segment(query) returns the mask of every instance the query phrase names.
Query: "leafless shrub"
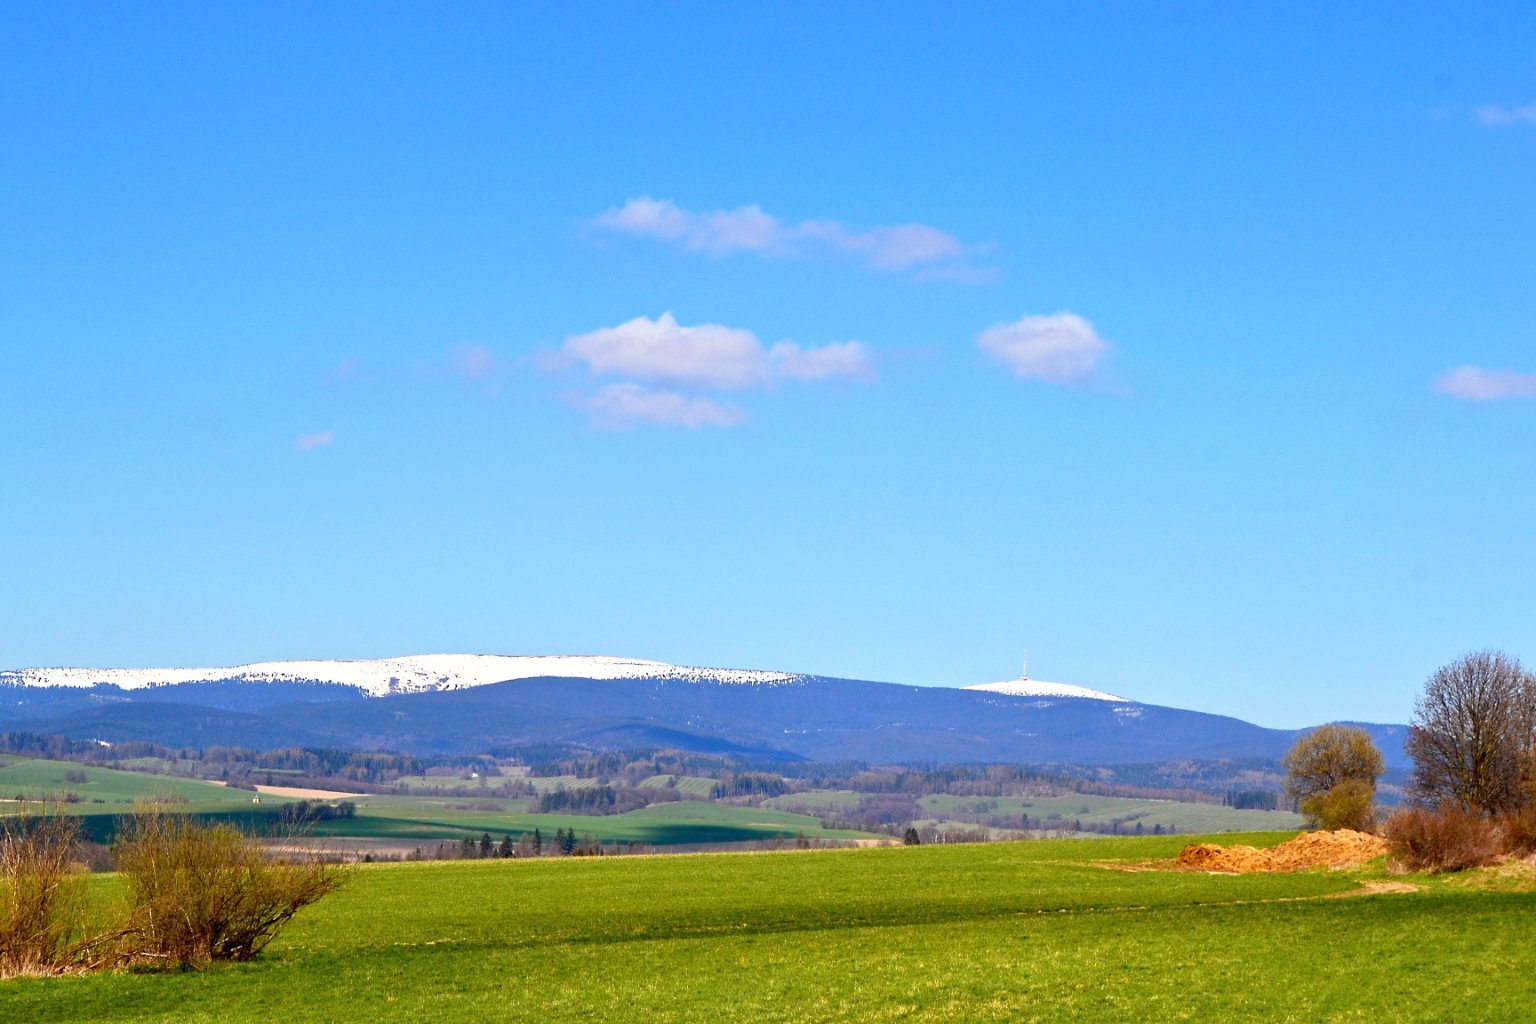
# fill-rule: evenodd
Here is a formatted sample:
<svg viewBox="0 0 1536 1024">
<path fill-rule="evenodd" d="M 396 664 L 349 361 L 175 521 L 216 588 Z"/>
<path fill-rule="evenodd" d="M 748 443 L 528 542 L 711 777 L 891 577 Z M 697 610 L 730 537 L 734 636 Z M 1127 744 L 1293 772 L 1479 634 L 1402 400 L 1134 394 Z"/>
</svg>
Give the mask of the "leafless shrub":
<svg viewBox="0 0 1536 1024">
<path fill-rule="evenodd" d="M 121 933 L 92 933 L 87 926 L 84 867 L 79 861 L 77 820 L 57 813 L 19 816 L 0 823 L 0 978 L 22 975 L 45 975 L 88 971 L 116 958 L 113 943 Z"/>
<path fill-rule="evenodd" d="M 136 956 L 192 969 L 219 960 L 245 961 L 256 955 L 299 910 L 335 890 L 345 878 L 342 867 L 313 858 L 294 860 L 269 858 L 256 839 L 231 826 L 201 824 L 184 815 L 151 812 L 136 816 L 117 847 L 118 864 L 126 877 L 131 903 L 131 924 Z"/>
<path fill-rule="evenodd" d="M 1388 842 L 1391 860 L 1394 865 L 1409 870 L 1437 873 L 1460 871 L 1493 863 L 1499 857 L 1499 838 L 1491 821 L 1479 815 L 1454 806 L 1446 806 L 1435 810 L 1418 808 L 1399 811 L 1386 821 L 1383 831 Z"/>
<path fill-rule="evenodd" d="M 1520 809 L 1506 812 L 1498 818 L 1498 828 L 1501 845 L 1505 852 L 1519 856 L 1525 856 L 1536 853 L 1536 805 L 1527 804 Z"/>
</svg>

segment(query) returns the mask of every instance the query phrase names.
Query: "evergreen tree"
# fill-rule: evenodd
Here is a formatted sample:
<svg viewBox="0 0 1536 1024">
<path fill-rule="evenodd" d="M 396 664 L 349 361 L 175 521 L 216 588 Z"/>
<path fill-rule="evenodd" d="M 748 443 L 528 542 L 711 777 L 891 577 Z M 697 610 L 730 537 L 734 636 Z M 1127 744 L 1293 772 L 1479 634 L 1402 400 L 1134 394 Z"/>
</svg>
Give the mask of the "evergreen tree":
<svg viewBox="0 0 1536 1024">
<path fill-rule="evenodd" d="M 542 837 L 540 829 L 536 827 L 532 836 L 533 850 L 534 856 L 540 856 L 542 851 Z"/>
<path fill-rule="evenodd" d="M 498 856 L 502 858 L 509 858 L 513 856 L 513 841 L 510 835 L 506 834 L 500 843 L 497 850 Z"/>
<path fill-rule="evenodd" d="M 479 855 L 482 859 L 490 857 L 493 849 L 493 842 L 488 832 L 484 832 L 479 842 Z"/>
<path fill-rule="evenodd" d="M 905 845 L 919 845 L 921 842 L 919 834 L 915 827 L 909 826 L 906 830 L 903 837 L 903 841 Z"/>
</svg>

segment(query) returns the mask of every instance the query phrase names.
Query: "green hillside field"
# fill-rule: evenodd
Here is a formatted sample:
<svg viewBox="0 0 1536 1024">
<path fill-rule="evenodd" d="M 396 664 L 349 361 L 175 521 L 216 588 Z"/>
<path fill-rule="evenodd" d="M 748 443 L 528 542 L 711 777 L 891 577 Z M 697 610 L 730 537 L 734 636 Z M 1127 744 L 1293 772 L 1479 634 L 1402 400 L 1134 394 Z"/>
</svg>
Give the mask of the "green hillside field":
<svg viewBox="0 0 1536 1024">
<path fill-rule="evenodd" d="M 1535 900 L 1528 870 L 1499 869 L 1461 878 L 1393 877 L 1399 891 L 1370 891 L 1387 879 L 1378 865 L 1351 872 L 1235 876 L 1163 870 L 1185 839 L 1157 837 L 800 852 L 376 865 L 360 867 L 343 890 L 302 914 L 257 962 L 194 973 L 121 973 L 0 983 L 0 1019 L 45 1024 L 127 1022 L 333 1024 L 352 1021 L 474 1022 L 692 1022 L 1475 1021 L 1529 1021 L 1530 967 L 1536 960 Z M 94 883 L 109 891 L 121 883 L 106 875 Z"/>
<path fill-rule="evenodd" d="M 824 828 L 819 818 L 767 809 L 688 801 L 657 804 L 619 815 L 538 814 L 523 810 L 524 801 L 477 801 L 465 808 L 463 801 L 429 800 L 407 797 L 359 796 L 357 818 L 316 823 L 311 830 L 315 836 L 407 840 L 428 842 L 457 841 L 467 834 L 518 837 L 539 828 L 546 840 L 560 829 L 574 829 L 580 837 L 607 843 L 643 843 L 655 846 L 691 845 L 796 839 L 837 840 L 872 840 L 882 838 L 866 832 Z"/>
<path fill-rule="evenodd" d="M 201 808 L 230 808 L 251 804 L 252 794 L 205 781 L 95 767 L 74 763 L 0 754 L 0 798 L 13 802 L 19 797 L 53 799 L 68 793 L 78 798 L 81 805 L 110 805 L 117 814 L 134 804 L 167 799 Z M 70 776 L 83 777 L 83 781 L 71 781 Z M 6 805 L 0 803 L 0 814 Z"/>
<path fill-rule="evenodd" d="M 1020 821 L 1025 814 L 1045 828 L 1069 826 L 1076 823 L 1085 827 L 1106 826 L 1118 819 L 1128 833 L 1139 822 L 1147 833 L 1158 827 L 1185 834 L 1292 830 L 1303 827 L 1303 817 L 1290 812 L 1231 808 L 1223 805 L 1070 793 L 1051 797 L 979 797 L 944 795 L 925 795 L 915 801 L 931 820 L 961 824 L 970 819 L 1004 815 Z M 831 817 L 850 811 L 860 801 L 861 794 L 846 790 L 826 790 L 792 794 L 763 801 L 766 807 L 802 810 Z"/>
<path fill-rule="evenodd" d="M 347 798 L 357 806 L 357 817 L 312 823 L 303 830 L 318 839 L 397 840 L 398 850 L 444 842 L 454 843 L 485 832 L 517 838 L 538 828 L 547 839 L 565 828 L 602 843 L 638 843 L 661 847 L 800 840 L 871 841 L 883 838 L 861 831 L 824 828 L 819 818 L 769 809 L 716 804 L 698 800 L 654 805 L 624 814 L 607 816 L 531 813 L 526 799 L 358 794 Z M 291 800 L 264 794 L 256 806 L 251 793 L 197 780 L 86 766 L 74 763 L 0 755 L 0 817 L 34 810 L 69 793 L 76 799 L 63 810 L 81 818 L 87 836 L 109 842 L 121 817 L 144 803 L 166 802 L 200 817 L 229 821 L 255 831 L 278 827 L 277 815 Z M 573 777 L 558 782 L 590 783 Z"/>
</svg>

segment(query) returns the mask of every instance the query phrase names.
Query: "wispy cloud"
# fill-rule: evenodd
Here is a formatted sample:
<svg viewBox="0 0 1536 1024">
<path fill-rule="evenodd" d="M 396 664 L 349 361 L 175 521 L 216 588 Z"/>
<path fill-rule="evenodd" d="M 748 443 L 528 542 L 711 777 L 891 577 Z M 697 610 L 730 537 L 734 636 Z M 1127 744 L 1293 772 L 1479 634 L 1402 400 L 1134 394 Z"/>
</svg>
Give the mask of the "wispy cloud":
<svg viewBox="0 0 1536 1024">
<path fill-rule="evenodd" d="M 1478 122 L 1488 127 L 1506 127 L 1523 124 L 1536 125 L 1536 101 L 1522 106 L 1485 105 L 1474 108 L 1473 115 Z"/>
<path fill-rule="evenodd" d="M 334 431 L 328 430 L 320 432 L 299 435 L 294 442 L 296 448 L 302 451 L 306 451 L 330 446 L 336 437 Z"/>
<path fill-rule="evenodd" d="M 689 211 L 670 200 L 641 196 L 597 216 L 592 223 L 601 229 L 674 243 L 688 250 L 720 255 L 743 252 L 784 257 L 835 256 L 850 259 L 876 271 L 910 274 L 916 278 L 957 280 L 972 283 L 994 278 L 994 271 L 969 265 L 968 258 L 981 247 L 968 245 L 949 232 L 921 223 L 896 224 L 857 230 L 835 220 L 808 220 L 788 224 L 754 204 L 727 210 Z"/>
<path fill-rule="evenodd" d="M 1464 364 L 1441 375 L 1434 381 L 1434 391 L 1462 401 L 1487 402 L 1536 398 L 1536 373 L 1525 373 L 1509 370 L 1490 370 Z"/>
<path fill-rule="evenodd" d="M 1007 366 L 1018 377 L 1062 385 L 1079 384 L 1093 379 L 1101 362 L 1114 349 L 1111 344 L 1099 336 L 1091 322 L 1075 313 L 1064 311 L 1049 315 L 1027 315 L 1016 321 L 994 325 L 981 333 L 977 343 L 984 353 Z"/>
<path fill-rule="evenodd" d="M 360 359 L 353 357 L 344 360 L 332 367 L 325 376 L 326 382 L 341 382 L 353 380 L 358 376 L 362 365 Z"/>
<path fill-rule="evenodd" d="M 631 422 L 686 426 L 733 426 L 745 421 L 745 412 L 737 406 L 720 402 L 708 394 L 770 388 L 782 382 L 824 382 L 842 379 L 871 380 L 875 374 L 873 357 L 861 342 L 851 341 L 808 347 L 786 340 L 766 349 L 753 331 L 711 323 L 683 326 L 669 311 L 654 319 L 642 316 L 620 324 L 568 337 L 557 354 L 543 362 L 553 371 L 579 364 L 595 377 L 620 378 L 590 398 L 577 402 L 606 427 Z"/>
<path fill-rule="evenodd" d="M 459 345 L 453 350 L 448 366 L 451 373 L 469 380 L 485 380 L 495 374 L 499 366 L 498 361 L 490 348 L 484 345 Z"/>
<path fill-rule="evenodd" d="M 620 429 L 638 424 L 685 427 L 689 428 L 737 426 L 746 420 L 745 412 L 738 406 L 707 398 L 651 389 L 633 382 L 609 384 L 581 403 L 600 427 Z"/>
<path fill-rule="evenodd" d="M 781 341 L 767 351 L 767 361 L 773 372 L 781 378 L 803 381 L 820 381 L 838 378 L 872 379 L 874 375 L 873 362 L 867 349 L 861 342 L 851 341 L 804 349 L 793 341 Z"/>
</svg>

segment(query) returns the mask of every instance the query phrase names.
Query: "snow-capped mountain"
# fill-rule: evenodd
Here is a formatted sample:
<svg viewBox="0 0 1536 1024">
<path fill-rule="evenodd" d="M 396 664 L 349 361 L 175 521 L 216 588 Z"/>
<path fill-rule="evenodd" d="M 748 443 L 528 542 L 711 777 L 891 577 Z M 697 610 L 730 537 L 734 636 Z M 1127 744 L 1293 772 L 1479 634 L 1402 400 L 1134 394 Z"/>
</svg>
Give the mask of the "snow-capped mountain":
<svg viewBox="0 0 1536 1024">
<path fill-rule="evenodd" d="M 1208 758 L 1279 758 L 1298 735 L 1215 715 L 1139 703 L 1105 691 L 1027 678 L 967 687 L 916 686 L 758 670 L 698 668 L 634 659 L 576 656 L 427 655 L 359 661 L 279 661 L 231 667 L 151 669 L 38 668 L 0 671 L 0 729 L 115 743 L 142 740 L 171 746 L 320 747 L 380 749 L 408 753 L 472 753 L 565 742 L 593 749 L 676 749 L 762 760 L 859 761 L 876 764 L 1001 762 L 1086 765 Z M 1383 726 L 1379 740 L 1390 761 L 1401 760 L 1401 729 Z"/>
<path fill-rule="evenodd" d="M 600 656 L 519 656 L 442 654 L 366 660 L 300 660 L 256 663 L 232 667 L 127 669 L 123 668 L 30 668 L 0 672 L 0 685 L 91 687 L 105 684 L 128 690 L 196 683 L 231 682 L 262 683 L 314 683 L 353 687 L 373 696 L 450 691 L 514 680 L 547 677 L 595 679 L 661 679 L 700 683 L 751 685 L 780 685 L 802 681 L 806 676 L 772 671 L 686 667 L 651 661 Z"/>
</svg>

